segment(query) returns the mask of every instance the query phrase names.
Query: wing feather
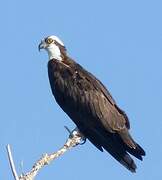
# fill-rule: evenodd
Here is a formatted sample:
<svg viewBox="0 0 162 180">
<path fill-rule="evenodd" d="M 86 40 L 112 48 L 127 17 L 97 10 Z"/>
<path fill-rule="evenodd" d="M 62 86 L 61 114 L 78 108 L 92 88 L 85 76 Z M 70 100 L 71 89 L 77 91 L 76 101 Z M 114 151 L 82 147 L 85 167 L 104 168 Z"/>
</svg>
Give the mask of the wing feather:
<svg viewBox="0 0 162 180">
<path fill-rule="evenodd" d="M 119 131 L 125 128 L 126 128 L 127 122 L 127 121 L 123 115 L 121 109 L 120 111 L 116 108 L 117 106 L 114 100 L 110 94 L 107 90 L 101 83 L 101 82 L 96 79 L 93 75 L 86 71 L 80 68 L 77 68 L 77 73 L 80 78 L 79 81 L 79 87 L 77 82 L 75 86 L 76 86 L 79 91 L 80 87 L 81 87 L 82 91 L 85 91 L 86 100 L 86 104 L 88 107 L 90 106 L 92 114 L 94 115 L 95 119 L 97 119 L 110 131 Z M 88 90 L 87 88 L 88 86 Z"/>
<path fill-rule="evenodd" d="M 103 151 L 102 147 L 107 151 L 116 159 L 130 170 L 135 171 L 136 167 L 132 159 L 127 153 L 127 151 L 135 156 L 141 160 L 144 153 L 143 149 L 137 144 L 133 140 L 130 135 L 128 131 L 129 127 L 130 127 L 128 118 L 123 110 L 118 107 L 115 102 L 111 95 L 101 82 L 98 80 L 91 74 L 85 70 L 79 65 L 70 59 L 68 65 L 64 66 L 63 63 L 51 60 L 48 64 L 48 71 L 51 88 L 57 102 L 61 107 L 68 115 L 72 119 L 79 129 L 99 150 Z M 137 150 L 135 149 L 137 146 Z"/>
</svg>

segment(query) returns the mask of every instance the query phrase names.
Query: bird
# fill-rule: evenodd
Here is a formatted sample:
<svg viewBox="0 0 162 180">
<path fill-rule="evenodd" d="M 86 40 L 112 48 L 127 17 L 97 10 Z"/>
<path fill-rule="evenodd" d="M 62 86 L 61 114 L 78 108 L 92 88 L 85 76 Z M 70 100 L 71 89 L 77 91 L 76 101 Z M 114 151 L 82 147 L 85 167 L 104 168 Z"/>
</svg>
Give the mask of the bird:
<svg viewBox="0 0 162 180">
<path fill-rule="evenodd" d="M 112 156 L 121 164 L 125 167 L 132 172 L 136 172 L 137 167 L 131 155 L 135 157 L 140 160 L 143 160 L 143 156 L 145 156 L 145 152 L 143 148 L 133 139 L 129 131 L 130 127 L 130 123 L 128 117 L 124 111 L 118 106 L 116 102 L 102 82 L 98 79 L 91 73 L 84 68 L 70 57 L 64 44 L 60 38 L 56 36 L 53 35 L 43 38 L 38 46 L 39 50 L 44 49 L 47 51 L 49 59 L 48 64 L 48 72 L 49 82 L 51 87 L 52 93 L 55 98 L 56 102 L 75 124 L 79 130 L 84 136 L 87 139 L 98 149 L 102 152 L 105 150 Z"/>
</svg>

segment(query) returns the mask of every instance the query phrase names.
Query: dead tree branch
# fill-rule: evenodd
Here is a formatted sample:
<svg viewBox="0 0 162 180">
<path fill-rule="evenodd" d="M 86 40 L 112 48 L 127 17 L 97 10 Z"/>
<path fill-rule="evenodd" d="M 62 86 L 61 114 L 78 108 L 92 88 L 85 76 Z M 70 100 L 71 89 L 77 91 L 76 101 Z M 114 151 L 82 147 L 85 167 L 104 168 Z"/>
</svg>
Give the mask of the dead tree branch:
<svg viewBox="0 0 162 180">
<path fill-rule="evenodd" d="M 8 157 L 10 165 L 12 172 L 13 175 L 15 180 L 19 180 L 19 176 L 17 174 L 15 166 L 12 155 L 10 146 L 9 143 L 6 147 L 7 149 Z"/>
<path fill-rule="evenodd" d="M 77 128 L 70 132 L 70 133 L 69 137 L 66 142 L 63 146 L 63 147 L 58 150 L 58 151 L 51 154 L 46 154 L 34 164 L 30 172 L 26 173 L 27 174 L 22 174 L 18 177 L 13 160 L 10 147 L 8 144 L 7 148 L 8 156 L 12 172 L 13 176 L 14 176 L 15 180 L 34 180 L 39 171 L 46 165 L 50 164 L 53 160 L 59 157 L 65 153 L 65 152 L 69 150 L 73 147 L 78 146 L 76 145 L 81 144 L 82 141 L 85 141 L 85 139 L 81 133 L 79 132 Z"/>
</svg>

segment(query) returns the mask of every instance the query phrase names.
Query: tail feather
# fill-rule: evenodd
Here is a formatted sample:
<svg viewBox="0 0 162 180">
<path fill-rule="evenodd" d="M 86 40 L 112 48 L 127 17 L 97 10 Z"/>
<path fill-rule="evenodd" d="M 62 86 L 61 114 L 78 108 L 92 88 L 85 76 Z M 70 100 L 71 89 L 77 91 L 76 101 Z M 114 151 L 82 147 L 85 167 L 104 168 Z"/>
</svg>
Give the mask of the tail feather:
<svg viewBox="0 0 162 180">
<path fill-rule="evenodd" d="M 134 149 L 127 146 L 125 146 L 127 151 L 134 156 L 140 160 L 143 160 L 142 156 L 145 156 L 145 151 L 139 146 L 141 145 L 136 144 L 136 148 Z"/>
<path fill-rule="evenodd" d="M 119 143 L 120 141 L 121 145 L 122 143 L 123 145 L 127 152 L 128 152 L 140 160 L 143 160 L 142 156 L 145 156 L 145 152 L 140 145 L 137 144 L 133 139 L 127 129 L 124 130 L 119 133 L 120 134 L 115 136 L 117 137 L 115 137 Z"/>
<path fill-rule="evenodd" d="M 130 153 L 130 154 L 134 156 L 140 160 L 143 160 L 142 156 L 145 156 L 145 152 L 140 145 L 136 143 L 133 139 L 129 133 L 128 136 L 128 137 L 130 140 L 134 145 L 133 147 L 130 147 L 128 143 L 125 143 L 125 141 L 123 141 L 123 137 L 122 137 L 118 135 L 115 136 L 116 141 L 123 145 L 125 150 Z"/>
<path fill-rule="evenodd" d="M 102 147 L 103 148 L 108 152 L 119 162 L 129 170 L 132 172 L 136 172 L 136 165 L 133 160 L 130 156 L 126 151 L 126 150 L 122 144 L 121 145 L 120 141 L 114 141 L 114 137 L 113 139 L 111 132 L 110 134 L 107 134 L 107 132 L 103 132 L 102 130 L 102 133 L 98 132 L 97 131 L 93 129 L 94 130 L 87 131 L 84 133 L 89 140 L 101 151 L 103 151 Z"/>
<path fill-rule="evenodd" d="M 136 167 L 137 169 L 136 165 L 133 160 L 130 156 L 130 155 L 126 153 L 121 160 L 120 163 L 124 166 L 129 170 L 134 173 L 136 172 Z M 124 162 L 123 160 L 124 158 Z"/>
<path fill-rule="evenodd" d="M 108 152 L 118 161 L 129 170 L 132 172 L 136 172 L 136 168 L 137 168 L 135 163 L 133 159 L 131 157 L 121 145 L 120 147 L 120 144 L 115 143 L 117 142 L 109 141 L 111 143 L 104 142 L 102 143 L 102 147 Z"/>
</svg>

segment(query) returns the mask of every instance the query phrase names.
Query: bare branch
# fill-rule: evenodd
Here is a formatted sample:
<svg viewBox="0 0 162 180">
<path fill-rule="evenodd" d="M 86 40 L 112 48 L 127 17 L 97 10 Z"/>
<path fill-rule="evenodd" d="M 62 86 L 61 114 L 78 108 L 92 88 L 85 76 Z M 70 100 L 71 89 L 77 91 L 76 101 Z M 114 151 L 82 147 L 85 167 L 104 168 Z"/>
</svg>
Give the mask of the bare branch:
<svg viewBox="0 0 162 180">
<path fill-rule="evenodd" d="M 52 161 L 57 158 L 64 154 L 65 152 L 69 150 L 73 147 L 78 146 L 76 145 L 81 144 L 81 142 L 85 140 L 84 136 L 77 130 L 79 129 L 75 129 L 71 132 L 70 133 L 69 137 L 63 147 L 56 152 L 53 153 L 48 155 L 49 154 L 46 154 L 40 159 L 35 163 L 30 172 L 29 172 L 25 174 L 19 175 L 21 176 L 17 179 L 15 177 L 15 180 L 30 180 L 34 180 L 34 179 L 40 170 L 42 168 L 46 165 L 50 164 L 51 162 Z M 12 169 L 12 171 L 14 175 L 14 171 Z"/>
<path fill-rule="evenodd" d="M 13 159 L 11 151 L 11 148 L 9 144 L 6 146 L 6 147 L 8 155 L 8 157 L 10 165 L 12 172 L 13 175 L 15 180 L 19 180 L 19 176 L 17 174 L 16 170 Z"/>
</svg>

